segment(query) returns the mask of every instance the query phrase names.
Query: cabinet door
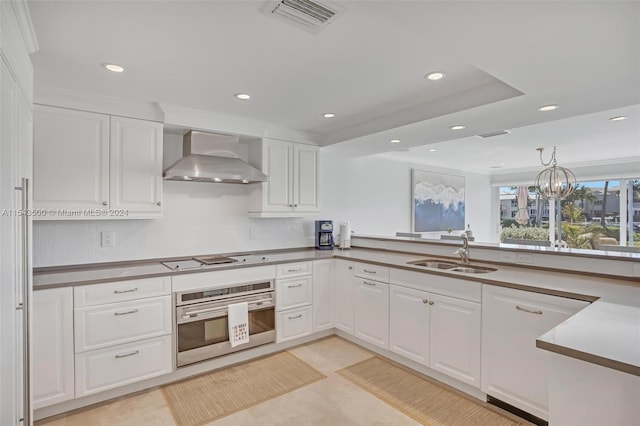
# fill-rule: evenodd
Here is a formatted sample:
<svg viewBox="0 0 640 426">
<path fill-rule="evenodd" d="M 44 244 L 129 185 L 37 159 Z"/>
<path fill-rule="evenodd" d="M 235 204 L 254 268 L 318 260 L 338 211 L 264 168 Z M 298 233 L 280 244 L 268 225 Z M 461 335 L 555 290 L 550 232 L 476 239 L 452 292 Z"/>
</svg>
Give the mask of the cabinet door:
<svg viewBox="0 0 640 426">
<path fill-rule="evenodd" d="M 73 296 L 71 287 L 33 291 L 33 297 L 32 354 L 33 408 L 36 409 L 74 398 L 74 358 L 73 335 Z"/>
<path fill-rule="evenodd" d="M 333 328 L 332 312 L 331 309 L 332 305 L 331 294 L 331 283 L 334 261 L 332 260 L 321 260 L 313 262 L 313 331 L 316 332 Z"/>
<path fill-rule="evenodd" d="M 34 105 L 34 207 L 46 209 L 68 209 L 72 210 L 91 209 L 108 209 L 109 197 L 109 116 L 106 115 L 46 106 Z"/>
<path fill-rule="evenodd" d="M 353 280 L 355 288 L 354 303 L 354 335 L 364 340 L 386 349 L 389 349 L 389 285 L 371 280 L 355 278 Z"/>
<path fill-rule="evenodd" d="M 482 342 L 482 373 L 481 390 L 486 393 L 543 419 L 548 419 L 548 380 L 549 368 L 547 351 L 536 348 L 536 338 L 548 331 L 578 311 L 589 303 L 558 297 L 487 285 L 483 285 Z"/>
<path fill-rule="evenodd" d="M 332 284 L 332 293 L 334 326 L 337 328 L 350 334 L 353 334 L 354 311 L 354 298 L 353 271 L 353 262 L 341 260 L 335 260 L 334 276 Z"/>
<path fill-rule="evenodd" d="M 264 211 L 275 212 L 291 212 L 293 208 L 292 186 L 293 166 L 293 147 L 292 143 L 275 140 L 264 139 L 264 171 L 268 176 L 269 181 L 263 184 L 263 207 Z"/>
<path fill-rule="evenodd" d="M 429 329 L 430 323 L 429 316 L 429 293 L 398 286 L 390 285 L 389 349 L 394 352 L 425 365 L 429 364 Z"/>
<path fill-rule="evenodd" d="M 111 120 L 110 163 L 110 209 L 126 209 L 130 215 L 158 216 L 162 210 L 162 123 L 113 116 Z"/>
<path fill-rule="evenodd" d="M 318 194 L 318 148 L 310 145 L 294 144 L 293 183 L 293 201 L 295 212 L 314 212 L 319 211 Z"/>
<path fill-rule="evenodd" d="M 442 372 L 461 381 L 480 388 L 480 354 L 481 332 L 481 304 L 434 294 L 429 294 L 431 312 L 430 364 L 431 368 Z"/>
</svg>

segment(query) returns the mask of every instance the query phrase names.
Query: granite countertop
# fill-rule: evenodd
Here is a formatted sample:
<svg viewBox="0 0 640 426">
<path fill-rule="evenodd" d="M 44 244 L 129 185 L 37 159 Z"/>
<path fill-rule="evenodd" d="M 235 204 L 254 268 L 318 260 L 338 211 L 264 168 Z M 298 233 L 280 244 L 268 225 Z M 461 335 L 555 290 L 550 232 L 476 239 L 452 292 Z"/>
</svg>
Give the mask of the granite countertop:
<svg viewBox="0 0 640 426">
<path fill-rule="evenodd" d="M 625 280 L 530 268 L 513 265 L 484 264 L 471 261 L 472 265 L 495 267 L 496 271 L 480 274 L 445 271 L 408 264 L 410 262 L 426 258 L 439 258 L 450 261 L 455 259 L 437 256 L 383 250 L 356 248 L 345 250 L 322 251 L 306 248 L 266 251 L 258 253 L 267 256 L 268 261 L 259 263 L 212 265 L 190 270 L 172 271 L 159 262 L 171 260 L 183 260 L 189 258 L 154 259 L 145 261 L 44 268 L 37 269 L 34 273 L 34 290 L 40 289 L 161 276 L 174 275 L 284 263 L 335 258 L 357 261 L 478 282 L 594 302 L 583 310 L 538 339 L 537 344 L 540 348 L 640 376 L 640 280 Z"/>
</svg>

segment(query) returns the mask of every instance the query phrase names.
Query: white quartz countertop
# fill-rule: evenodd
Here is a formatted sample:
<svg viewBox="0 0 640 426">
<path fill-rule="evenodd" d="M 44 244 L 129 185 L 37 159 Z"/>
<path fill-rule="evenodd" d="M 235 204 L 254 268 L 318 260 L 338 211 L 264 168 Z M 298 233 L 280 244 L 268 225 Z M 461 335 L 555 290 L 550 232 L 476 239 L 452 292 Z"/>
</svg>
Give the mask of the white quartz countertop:
<svg viewBox="0 0 640 426">
<path fill-rule="evenodd" d="M 537 344 L 540 348 L 640 376 L 640 279 L 621 279 L 501 264 L 490 264 L 472 261 L 472 265 L 497 267 L 495 272 L 479 274 L 446 271 L 407 264 L 425 258 L 440 258 L 436 256 L 370 249 L 353 248 L 349 250 L 320 251 L 311 249 L 278 250 L 271 252 L 260 252 L 268 257 L 268 261 L 263 263 L 212 265 L 193 270 L 171 271 L 159 262 L 173 259 L 164 259 L 62 268 L 44 268 L 34 273 L 34 289 L 86 284 L 167 275 L 172 275 L 300 261 L 336 258 L 364 262 L 426 273 L 465 279 L 471 281 L 566 297 L 594 302 L 577 314 L 539 338 Z M 451 257 L 442 260 L 457 261 Z"/>
</svg>

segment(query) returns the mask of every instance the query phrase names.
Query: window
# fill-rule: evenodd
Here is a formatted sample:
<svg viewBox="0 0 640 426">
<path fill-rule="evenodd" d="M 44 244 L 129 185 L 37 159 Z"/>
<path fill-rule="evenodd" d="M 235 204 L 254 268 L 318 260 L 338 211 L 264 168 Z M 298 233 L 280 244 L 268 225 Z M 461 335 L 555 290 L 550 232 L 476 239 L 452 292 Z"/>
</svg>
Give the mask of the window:
<svg viewBox="0 0 640 426">
<path fill-rule="evenodd" d="M 640 179 L 613 179 L 597 181 L 578 181 L 574 192 L 566 199 L 561 201 L 562 221 L 562 240 L 571 247 L 586 249 L 640 252 Z M 505 235 L 532 235 L 531 239 L 538 239 L 555 234 L 557 225 L 549 232 L 549 216 L 556 217 L 556 212 L 549 212 L 549 203 L 538 196 L 533 186 L 528 187 L 527 213 L 529 217 L 526 224 L 519 224 L 515 220 L 518 211 L 517 186 L 500 187 L 501 239 L 505 240 Z M 527 228 L 532 230 L 522 229 L 518 230 L 515 228 Z"/>
</svg>

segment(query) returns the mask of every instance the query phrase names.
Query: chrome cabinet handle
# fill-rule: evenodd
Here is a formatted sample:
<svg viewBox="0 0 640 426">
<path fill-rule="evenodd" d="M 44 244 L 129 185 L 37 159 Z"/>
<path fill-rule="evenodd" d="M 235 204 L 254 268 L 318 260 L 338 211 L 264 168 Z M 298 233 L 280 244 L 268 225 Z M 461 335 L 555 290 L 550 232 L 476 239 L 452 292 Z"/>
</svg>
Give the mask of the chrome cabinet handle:
<svg viewBox="0 0 640 426">
<path fill-rule="evenodd" d="M 107 206 L 109 204 L 105 201 L 103 201 L 102 204 L 103 206 Z"/>
<path fill-rule="evenodd" d="M 289 316 L 288 319 L 296 319 L 302 317 L 302 314 L 300 314 L 293 316 Z"/>
<path fill-rule="evenodd" d="M 134 310 L 123 312 L 114 312 L 114 315 L 117 316 L 132 314 L 140 312 L 139 311 L 138 309 L 134 309 Z"/>
<path fill-rule="evenodd" d="M 349 265 L 348 270 L 353 270 L 353 268 L 354 267 L 350 266 Z"/>
<path fill-rule="evenodd" d="M 288 288 L 294 288 L 301 287 L 302 285 L 302 283 L 298 283 L 300 284 L 290 285 L 289 284 Z"/>
<path fill-rule="evenodd" d="M 371 283 L 363 280 L 362 282 L 367 285 L 375 287 L 376 285 L 375 283 Z"/>
<path fill-rule="evenodd" d="M 434 301 L 429 301 L 429 305 L 434 305 Z"/>
<path fill-rule="evenodd" d="M 294 204 L 293 207 L 298 207 L 298 204 Z"/>
<path fill-rule="evenodd" d="M 136 351 L 121 355 L 117 354 L 115 356 L 116 359 L 124 358 L 126 357 L 133 356 L 139 354 L 139 352 L 141 351 L 137 350 Z"/>
<path fill-rule="evenodd" d="M 19 300 L 15 300 L 16 304 L 16 310 L 22 310 L 22 367 L 23 371 L 22 378 L 22 413 L 21 424 L 28 425 L 32 424 L 31 413 L 32 409 L 31 400 L 31 380 L 30 353 L 31 349 L 30 340 L 30 322 L 31 314 L 29 310 L 29 293 L 30 283 L 29 274 L 30 270 L 29 253 L 29 245 L 31 240 L 30 231 L 30 223 L 29 216 L 24 214 L 21 219 L 21 288 L 19 291 Z M 21 178 L 21 187 L 14 187 L 15 190 L 21 191 L 21 207 L 24 212 L 29 211 L 30 207 L 29 199 L 30 189 L 30 182 L 29 178 Z"/>
<path fill-rule="evenodd" d="M 526 312 L 533 314 L 541 315 L 544 313 L 540 310 L 532 310 L 524 308 L 520 306 L 516 305 L 515 309 Z"/>
<path fill-rule="evenodd" d="M 159 201 L 155 204 L 157 204 L 157 206 L 161 206 L 163 204 Z"/>
<path fill-rule="evenodd" d="M 424 304 L 426 304 L 430 302 L 426 299 L 423 299 L 422 302 Z"/>
<path fill-rule="evenodd" d="M 376 274 L 376 271 L 373 271 L 364 269 L 362 270 L 366 273 L 372 274 Z"/>
<path fill-rule="evenodd" d="M 132 288 L 134 289 L 124 290 L 114 290 L 113 294 L 120 294 L 125 293 L 134 292 L 138 290 L 138 288 Z"/>
<path fill-rule="evenodd" d="M 298 272 L 302 270 L 302 268 L 295 268 L 291 269 L 288 269 L 288 272 Z"/>
</svg>

